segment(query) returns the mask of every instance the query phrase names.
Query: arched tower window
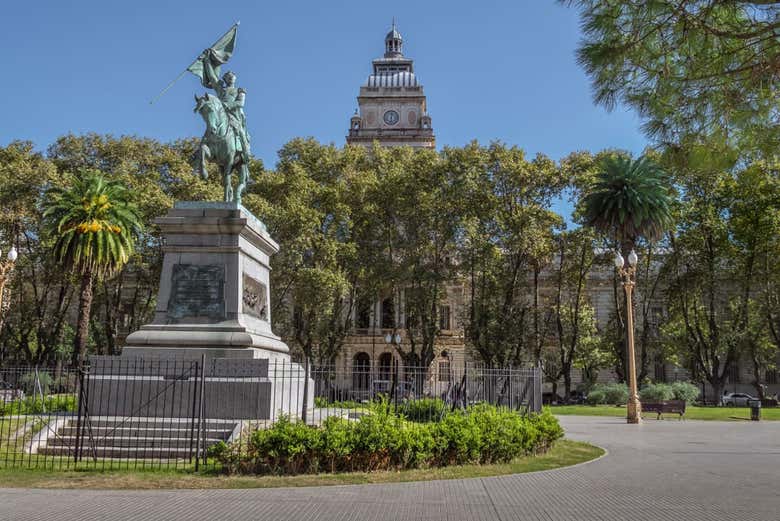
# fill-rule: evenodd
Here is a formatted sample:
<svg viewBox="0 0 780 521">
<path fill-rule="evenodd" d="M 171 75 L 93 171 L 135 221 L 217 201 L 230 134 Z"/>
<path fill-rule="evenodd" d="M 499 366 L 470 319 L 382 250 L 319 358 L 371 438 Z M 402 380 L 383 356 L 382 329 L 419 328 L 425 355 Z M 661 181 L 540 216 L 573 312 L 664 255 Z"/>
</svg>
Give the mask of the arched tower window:
<svg viewBox="0 0 780 521">
<path fill-rule="evenodd" d="M 365 391 L 369 389 L 370 381 L 370 356 L 364 352 L 358 352 L 353 359 L 353 389 L 356 390 Z"/>
</svg>

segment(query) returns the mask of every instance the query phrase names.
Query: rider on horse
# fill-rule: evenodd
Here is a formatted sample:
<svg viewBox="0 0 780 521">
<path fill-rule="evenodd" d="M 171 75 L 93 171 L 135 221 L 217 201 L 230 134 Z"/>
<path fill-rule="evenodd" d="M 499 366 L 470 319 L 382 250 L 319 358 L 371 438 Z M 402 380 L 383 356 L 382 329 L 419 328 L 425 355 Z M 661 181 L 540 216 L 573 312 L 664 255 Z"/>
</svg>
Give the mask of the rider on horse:
<svg viewBox="0 0 780 521">
<path fill-rule="evenodd" d="M 250 145 L 250 137 L 246 128 L 246 118 L 243 110 L 246 94 L 243 88 L 235 88 L 236 76 L 232 71 L 226 72 L 220 81 L 217 72 L 212 64 L 212 60 L 208 59 L 209 54 L 215 52 L 211 49 L 206 49 L 202 55 L 203 70 L 202 83 L 204 87 L 214 89 L 217 93 L 219 99 L 222 103 L 229 118 L 230 125 L 238 139 L 237 147 L 241 152 L 241 157 L 245 164 L 249 165 Z"/>
</svg>

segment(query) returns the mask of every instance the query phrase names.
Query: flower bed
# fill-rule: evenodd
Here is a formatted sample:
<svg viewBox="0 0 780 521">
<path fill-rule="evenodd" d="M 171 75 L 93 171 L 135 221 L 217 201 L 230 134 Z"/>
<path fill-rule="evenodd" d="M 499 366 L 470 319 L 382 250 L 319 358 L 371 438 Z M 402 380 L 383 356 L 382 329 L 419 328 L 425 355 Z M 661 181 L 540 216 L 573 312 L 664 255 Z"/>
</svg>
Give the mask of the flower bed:
<svg viewBox="0 0 780 521">
<path fill-rule="evenodd" d="M 547 409 L 541 414 L 523 416 L 516 412 L 485 405 L 478 405 L 445 414 L 439 422 L 420 423 L 411 421 L 396 413 L 388 402 L 371 405 L 371 412 L 356 421 L 333 417 L 327 419 L 320 428 L 282 418 L 270 428 L 253 432 L 243 444 L 216 444 L 210 452 L 228 473 L 283 474 L 356 471 L 395 470 L 474 463 L 478 464 L 505 463 L 523 455 L 543 453 L 564 434 L 558 422 Z"/>
</svg>

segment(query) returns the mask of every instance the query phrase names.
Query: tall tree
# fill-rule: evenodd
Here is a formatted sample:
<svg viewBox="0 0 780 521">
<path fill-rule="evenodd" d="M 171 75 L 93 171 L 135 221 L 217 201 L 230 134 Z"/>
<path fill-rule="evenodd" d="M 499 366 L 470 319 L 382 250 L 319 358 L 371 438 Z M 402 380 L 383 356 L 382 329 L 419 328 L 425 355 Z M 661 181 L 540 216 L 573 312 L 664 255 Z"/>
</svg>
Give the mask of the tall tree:
<svg viewBox="0 0 780 521">
<path fill-rule="evenodd" d="M 45 188 L 59 182 L 55 166 L 43 155 L 35 151 L 31 142 L 14 142 L 5 147 L 0 147 L 0 205 L 4 210 L 0 216 L 0 242 L 6 246 L 13 242 L 20 252 L 8 290 L 9 304 L 0 337 L 0 360 L 10 359 L 31 364 L 43 363 L 60 351 L 67 332 L 68 312 L 72 291 L 71 278 L 50 260 L 48 253 L 53 242 L 41 222 L 40 196 Z"/>
<path fill-rule="evenodd" d="M 593 314 L 589 310 L 587 290 L 588 280 L 596 256 L 594 252 L 594 238 L 590 230 L 582 228 L 574 231 L 561 233 L 556 238 L 557 250 L 552 269 L 555 288 L 552 305 L 555 319 L 554 336 L 556 340 L 556 354 L 559 373 L 558 378 L 562 377 L 564 381 L 565 400 L 571 397 L 572 369 L 580 354 L 583 344 L 595 334 L 595 324 Z"/>
<path fill-rule="evenodd" d="M 672 227 L 672 196 L 667 176 L 657 163 L 645 156 L 635 160 L 619 155 L 609 155 L 602 159 L 598 173 L 578 204 L 578 212 L 586 225 L 593 227 L 616 245 L 624 258 L 635 249 L 640 240 L 654 241 L 660 239 L 665 231 Z M 622 333 L 625 329 L 622 319 L 622 314 L 617 314 L 621 332 L 616 338 L 626 337 Z M 627 305 L 635 306 L 633 302 L 627 302 L 623 294 L 624 310 Z M 618 361 L 626 359 L 623 353 L 627 351 L 621 349 Z M 615 282 L 615 292 L 619 291 L 617 282 Z M 640 291 L 646 291 L 650 288 L 639 288 Z M 615 298 L 616 303 L 621 299 Z"/>
<path fill-rule="evenodd" d="M 459 223 L 457 179 L 450 175 L 440 156 L 433 150 L 414 150 L 409 147 L 386 149 L 375 146 L 371 152 L 372 167 L 377 173 L 377 185 L 374 195 L 374 204 L 378 213 L 376 233 L 381 242 L 384 272 L 373 271 L 385 280 L 385 286 L 393 293 L 395 302 L 401 304 L 405 319 L 402 324 L 397 322 L 395 327 L 405 329 L 406 333 L 402 346 L 397 347 L 407 366 L 427 366 L 434 359 L 436 342 L 441 332 L 439 320 L 441 305 L 446 296 L 446 286 L 455 279 L 455 236 Z"/>
<path fill-rule="evenodd" d="M 460 271 L 467 278 L 469 291 L 468 310 L 464 322 L 467 339 L 476 356 L 485 363 L 501 365 L 540 361 L 542 347 L 545 342 L 549 318 L 540 299 L 541 274 L 552 258 L 554 250 L 553 231 L 562 226 L 562 218 L 549 209 L 554 197 L 561 193 L 564 181 L 560 171 L 550 159 L 541 155 L 529 161 L 521 149 L 494 143 L 486 148 L 473 143 L 462 149 L 446 149 L 444 154 L 452 174 L 463 181 L 458 195 L 461 199 L 463 222 L 458 237 Z"/>
<path fill-rule="evenodd" d="M 695 375 L 709 383 L 718 397 L 722 392 L 731 372 L 740 360 L 759 353 L 766 344 L 766 323 L 758 314 L 759 281 L 765 276 L 761 271 L 763 253 L 776 232 L 772 216 L 775 208 L 770 188 L 768 172 L 752 166 L 744 167 L 736 160 L 737 152 L 731 152 L 720 143 L 710 143 L 692 149 L 685 163 L 678 163 L 678 182 L 681 186 L 682 199 L 679 226 L 670 243 L 670 258 L 667 264 L 670 280 L 668 292 L 670 319 L 664 329 L 670 346 Z"/>
<path fill-rule="evenodd" d="M 780 140 L 780 112 L 777 107 L 780 96 L 780 41 L 777 37 L 780 26 L 780 2 L 769 0 L 744 1 L 690 0 L 619 1 L 611 0 L 565 0 L 579 8 L 584 36 L 578 51 L 578 59 L 592 80 L 596 102 L 610 108 L 621 102 L 633 106 L 646 121 L 644 127 L 649 135 L 670 143 L 679 142 L 685 134 L 711 135 L 724 129 L 741 131 L 729 137 L 744 138 L 765 150 L 775 150 Z"/>
<path fill-rule="evenodd" d="M 117 273 L 128 261 L 133 251 L 136 237 L 143 227 L 139 213 L 127 189 L 117 181 L 108 181 L 97 172 L 82 172 L 68 188 L 54 187 L 48 192 L 43 216 L 48 221 L 48 225 L 57 238 L 53 249 L 55 258 L 63 267 L 80 275 L 79 311 L 74 341 L 73 362 L 77 363 L 84 360 L 87 346 L 94 281 Z"/>
</svg>

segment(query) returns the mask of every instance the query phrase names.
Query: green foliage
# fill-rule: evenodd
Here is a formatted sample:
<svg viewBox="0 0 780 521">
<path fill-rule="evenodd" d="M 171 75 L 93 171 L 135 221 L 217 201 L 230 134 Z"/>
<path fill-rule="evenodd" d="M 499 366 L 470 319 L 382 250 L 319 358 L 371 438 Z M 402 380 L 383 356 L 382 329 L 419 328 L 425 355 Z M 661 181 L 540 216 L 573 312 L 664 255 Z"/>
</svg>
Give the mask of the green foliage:
<svg viewBox="0 0 780 521">
<path fill-rule="evenodd" d="M 442 400 L 438 398 L 424 398 L 420 399 L 406 401 L 398 405 L 397 409 L 397 413 L 408 420 L 418 422 L 424 422 L 437 421 L 445 415 L 448 409 L 447 404 Z"/>
<path fill-rule="evenodd" d="M 62 395 L 56 395 L 46 396 L 43 400 L 39 397 L 35 396 L 29 396 L 23 399 L 10 401 L 4 403 L 0 402 L 0 416 L 21 415 L 64 412 L 77 412 L 77 396 L 70 394 L 64 394 Z"/>
<path fill-rule="evenodd" d="M 581 202 L 584 222 L 611 238 L 630 243 L 631 248 L 639 238 L 657 241 L 672 224 L 671 204 L 672 200 L 667 176 L 657 164 L 645 156 L 633 161 L 627 157 L 616 155 L 607 157 L 602 161 L 602 168 L 590 189 Z"/>
<path fill-rule="evenodd" d="M 541 154 L 530 160 L 521 148 L 492 142 L 487 148 L 474 142 L 463 148 L 445 149 L 446 167 L 456 184 L 460 218 L 457 250 L 463 274 L 467 276 L 472 291 L 464 330 L 476 356 L 485 363 L 500 365 L 518 363 L 529 358 L 538 359 L 546 332 L 542 317 L 545 313 L 541 303 L 527 298 L 529 294 L 536 294 L 538 278 L 518 276 L 519 272 L 539 274 L 548 264 L 555 248 L 554 231 L 564 226 L 561 217 L 549 209 L 553 199 L 561 193 L 565 184 L 564 175 L 554 162 Z"/>
<path fill-rule="evenodd" d="M 686 134 L 708 134 L 726 129 L 730 135 L 740 137 L 748 148 L 760 143 L 766 150 L 776 149 L 780 133 L 778 129 L 778 73 L 776 64 L 780 54 L 780 42 L 777 37 L 777 1 L 748 1 L 696 0 L 636 2 L 605 0 L 566 0 L 579 7 L 584 36 L 577 52 L 579 61 L 592 81 L 595 101 L 611 109 L 621 103 L 630 106 L 646 119 L 645 132 L 666 143 Z"/>
<path fill-rule="evenodd" d="M 486 405 L 473 406 L 466 411 L 457 411 L 444 415 L 440 422 L 428 423 L 412 422 L 394 413 L 390 404 L 385 402 L 372 405 L 371 412 L 355 422 L 331 416 L 319 427 L 312 427 L 283 417 L 268 429 L 253 432 L 245 451 L 237 444 L 217 444 L 210 451 L 227 472 L 273 473 L 282 474 L 422 468 L 455 464 L 508 462 L 519 456 L 545 452 L 555 441 L 563 436 L 563 430 L 548 409 L 537 415 L 523 416 L 515 412 Z"/>
<path fill-rule="evenodd" d="M 53 381 L 52 375 L 45 371 L 32 371 L 26 373 L 20 377 L 20 381 L 21 387 L 27 395 L 36 393 L 45 395 L 49 394 Z"/>
<path fill-rule="evenodd" d="M 656 384 L 650 384 L 641 389 L 639 393 L 639 396 L 642 401 L 652 401 L 650 402 L 665 401 L 675 399 L 675 394 L 670 384 L 658 383 Z"/>
<path fill-rule="evenodd" d="M 678 381 L 671 384 L 674 399 L 684 401 L 689 404 L 695 402 L 698 398 L 700 394 L 700 387 L 690 382 Z"/>
<path fill-rule="evenodd" d="M 54 187 L 47 193 L 45 216 L 58 237 L 54 249 L 56 260 L 68 269 L 100 276 L 114 274 L 128 262 L 133 251 L 135 239 L 143 226 L 137 207 L 131 202 L 132 197 L 126 187 L 118 182 L 109 180 L 97 172 L 85 172 L 67 188 Z"/>
<path fill-rule="evenodd" d="M 628 388 L 626 384 L 616 383 L 598 384 L 593 386 L 588 395 L 586 400 L 588 404 L 593 405 L 605 404 L 618 405 L 627 403 L 628 399 Z"/>
</svg>

